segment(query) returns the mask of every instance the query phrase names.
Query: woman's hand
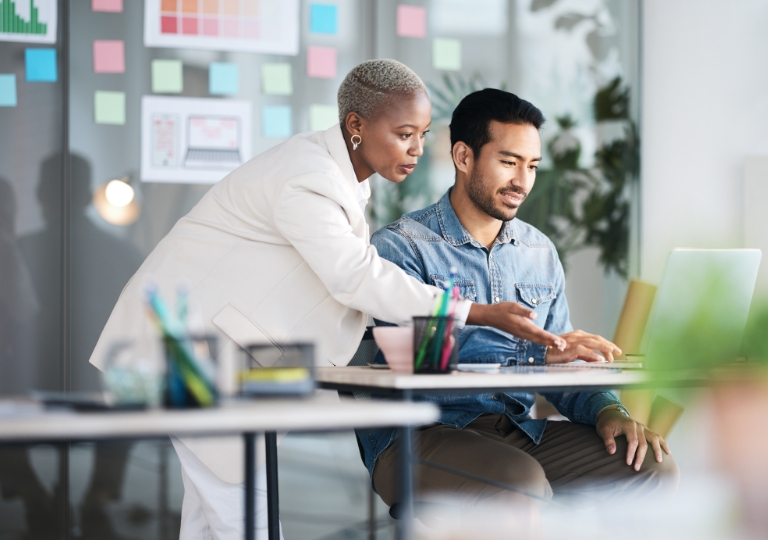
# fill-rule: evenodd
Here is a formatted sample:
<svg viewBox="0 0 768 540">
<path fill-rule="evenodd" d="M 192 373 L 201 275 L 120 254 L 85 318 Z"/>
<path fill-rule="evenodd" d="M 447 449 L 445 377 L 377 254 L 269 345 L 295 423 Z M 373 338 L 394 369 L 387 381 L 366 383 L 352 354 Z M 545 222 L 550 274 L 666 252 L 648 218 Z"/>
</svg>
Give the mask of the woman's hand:
<svg viewBox="0 0 768 540">
<path fill-rule="evenodd" d="M 519 338 L 550 347 L 563 351 L 566 346 L 566 341 L 561 337 L 551 333 L 537 326 L 533 321 L 537 318 L 537 314 L 532 310 L 524 307 L 514 302 L 503 302 L 496 304 L 484 304 L 472 303 L 466 323 L 467 325 L 490 326 L 511 334 Z"/>
</svg>

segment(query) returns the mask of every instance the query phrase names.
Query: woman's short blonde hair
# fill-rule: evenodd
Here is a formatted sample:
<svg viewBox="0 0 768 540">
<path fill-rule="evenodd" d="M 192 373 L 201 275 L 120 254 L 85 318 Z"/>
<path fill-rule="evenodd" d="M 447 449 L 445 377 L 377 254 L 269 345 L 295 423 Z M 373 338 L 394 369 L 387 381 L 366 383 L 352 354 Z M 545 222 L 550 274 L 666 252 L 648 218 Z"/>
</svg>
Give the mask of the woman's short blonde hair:
<svg viewBox="0 0 768 540">
<path fill-rule="evenodd" d="M 354 112 L 367 119 L 373 119 L 379 112 L 381 108 L 393 94 L 412 94 L 421 91 L 426 92 L 426 87 L 418 75 L 403 63 L 392 59 L 377 59 L 363 62 L 351 70 L 340 85 L 337 96 L 339 112 L 339 121 L 343 125 L 349 112 Z"/>
</svg>

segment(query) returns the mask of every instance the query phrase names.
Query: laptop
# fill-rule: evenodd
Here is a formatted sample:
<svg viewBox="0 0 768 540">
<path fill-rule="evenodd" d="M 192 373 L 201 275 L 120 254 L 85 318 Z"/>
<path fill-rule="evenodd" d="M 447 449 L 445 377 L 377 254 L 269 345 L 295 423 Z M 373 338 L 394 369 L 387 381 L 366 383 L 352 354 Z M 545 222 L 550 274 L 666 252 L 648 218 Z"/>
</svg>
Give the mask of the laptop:
<svg viewBox="0 0 768 540">
<path fill-rule="evenodd" d="M 669 256 L 662 281 L 649 317 L 640 351 L 645 353 L 645 364 L 648 369 L 660 370 L 665 369 L 698 368 L 735 361 L 739 355 L 742 339 L 746 325 L 761 259 L 761 251 L 757 249 L 674 249 Z"/>
<path fill-rule="evenodd" d="M 547 365 L 552 371 L 570 369 L 637 369 L 645 367 L 652 369 L 693 368 L 731 362 L 737 358 L 746 324 L 761 258 L 761 251 L 756 249 L 675 249 L 669 255 L 664 274 L 645 328 L 640 354 L 627 355 L 628 361 L 604 362 L 575 362 Z"/>
</svg>

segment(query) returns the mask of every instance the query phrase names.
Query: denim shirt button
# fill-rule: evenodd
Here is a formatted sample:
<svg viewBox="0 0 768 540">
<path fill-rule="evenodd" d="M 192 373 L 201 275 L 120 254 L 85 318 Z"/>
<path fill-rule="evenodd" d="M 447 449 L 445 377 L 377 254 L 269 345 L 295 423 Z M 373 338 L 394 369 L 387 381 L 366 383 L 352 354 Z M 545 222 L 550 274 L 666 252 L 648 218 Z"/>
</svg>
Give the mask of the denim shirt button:
<svg viewBox="0 0 768 540">
<path fill-rule="evenodd" d="M 529 363 L 534 363 L 534 357 L 529 357 L 528 360 Z"/>
<path fill-rule="evenodd" d="M 494 297 L 496 298 L 494 299 L 497 304 L 500 300 L 501 299 L 497 296 L 498 297 Z"/>
</svg>

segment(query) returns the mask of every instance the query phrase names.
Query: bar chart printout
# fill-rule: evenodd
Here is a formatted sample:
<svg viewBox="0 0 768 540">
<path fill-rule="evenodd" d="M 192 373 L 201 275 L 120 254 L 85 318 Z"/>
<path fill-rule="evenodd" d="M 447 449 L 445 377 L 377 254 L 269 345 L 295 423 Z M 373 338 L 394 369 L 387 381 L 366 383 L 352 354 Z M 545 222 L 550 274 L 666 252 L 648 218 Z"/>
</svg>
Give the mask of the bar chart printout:
<svg viewBox="0 0 768 540">
<path fill-rule="evenodd" d="M 147 47 L 169 47 L 229 51 L 239 51 L 291 55 L 297 55 L 299 47 L 299 0 L 145 0 L 144 42 Z"/>
<path fill-rule="evenodd" d="M 57 0 L 0 0 L 0 41 L 11 41 L 31 43 L 55 43 L 57 26 Z"/>
</svg>

